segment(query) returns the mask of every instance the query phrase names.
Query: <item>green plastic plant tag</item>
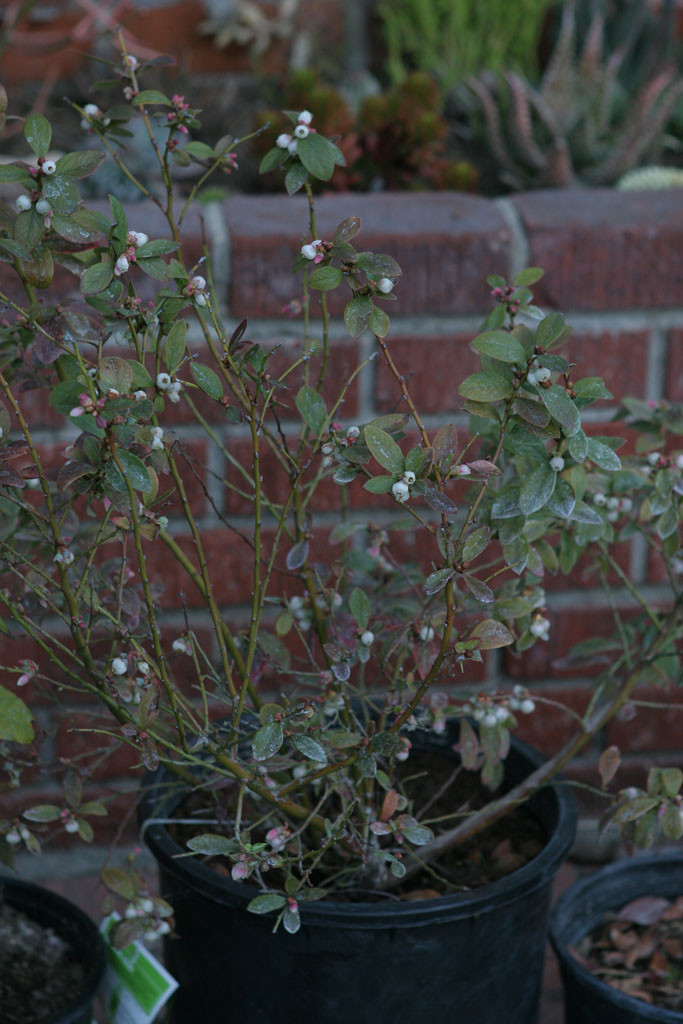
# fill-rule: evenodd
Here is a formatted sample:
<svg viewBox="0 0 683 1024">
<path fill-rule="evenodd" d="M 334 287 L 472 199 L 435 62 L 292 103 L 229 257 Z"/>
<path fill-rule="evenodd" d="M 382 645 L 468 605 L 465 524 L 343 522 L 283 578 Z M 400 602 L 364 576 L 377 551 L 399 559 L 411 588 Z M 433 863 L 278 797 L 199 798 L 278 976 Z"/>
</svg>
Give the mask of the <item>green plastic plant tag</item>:
<svg viewBox="0 0 683 1024">
<path fill-rule="evenodd" d="M 151 1024 L 163 1006 L 178 987 L 178 983 L 155 957 L 137 940 L 121 950 L 115 949 L 107 940 L 107 932 L 110 925 L 120 917 L 113 913 L 102 922 L 101 930 L 105 939 L 107 955 L 107 968 L 103 985 L 103 1000 L 109 1024 Z"/>
</svg>

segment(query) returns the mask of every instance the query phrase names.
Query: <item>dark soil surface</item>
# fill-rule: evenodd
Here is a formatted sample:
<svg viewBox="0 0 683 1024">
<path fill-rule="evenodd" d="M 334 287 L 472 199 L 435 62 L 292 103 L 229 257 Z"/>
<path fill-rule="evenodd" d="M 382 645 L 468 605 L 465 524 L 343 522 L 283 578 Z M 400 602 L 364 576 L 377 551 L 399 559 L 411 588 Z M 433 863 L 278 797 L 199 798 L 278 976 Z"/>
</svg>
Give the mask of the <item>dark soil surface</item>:
<svg viewBox="0 0 683 1024">
<path fill-rule="evenodd" d="M 547 840 L 544 829 L 530 811 L 521 806 L 471 840 L 449 851 L 434 865 L 393 889 L 390 895 L 365 889 L 348 889 L 331 893 L 327 898 L 371 902 L 388 898 L 409 899 L 432 898 L 455 892 L 473 889 L 501 878 L 526 864 L 541 851 Z M 454 827 L 466 813 L 482 808 L 491 798 L 491 794 L 481 786 L 475 773 L 464 771 L 456 761 L 432 753 L 415 753 L 404 767 L 403 789 L 411 801 L 414 815 L 437 834 L 442 829 Z M 204 789 L 186 797 L 174 814 L 185 822 L 169 828 L 173 837 L 182 847 L 191 837 L 208 832 L 232 836 L 230 807 L 235 789 L 229 785 L 216 790 Z M 230 862 L 224 857 L 206 858 L 206 863 L 220 874 L 230 875 Z M 251 810 L 255 819 L 263 814 L 263 805 L 249 806 L 245 800 L 243 821 L 248 824 Z M 313 881 L 315 885 L 325 887 L 325 869 L 321 864 L 321 871 Z M 327 865 L 328 872 L 339 871 L 339 862 Z M 184 823 L 194 816 L 202 822 L 196 826 Z M 276 887 L 275 872 L 268 873 L 268 881 Z M 254 830 L 250 841 L 260 841 L 263 837 Z M 210 818 L 216 818 L 216 825 L 206 823 Z"/>
<path fill-rule="evenodd" d="M 619 991 L 659 1007 L 679 1012 L 683 1011 L 683 895 L 673 901 L 651 896 L 644 896 L 628 904 L 617 913 L 606 916 L 604 924 L 583 939 L 573 953 L 585 967 L 602 980 Z"/>
<path fill-rule="evenodd" d="M 52 929 L 35 922 L 20 911 L 8 906 L 0 907 L 0 1024 L 41 1024 L 67 1005 L 83 987 L 85 979 L 84 968 L 72 959 L 68 944 Z"/>
</svg>

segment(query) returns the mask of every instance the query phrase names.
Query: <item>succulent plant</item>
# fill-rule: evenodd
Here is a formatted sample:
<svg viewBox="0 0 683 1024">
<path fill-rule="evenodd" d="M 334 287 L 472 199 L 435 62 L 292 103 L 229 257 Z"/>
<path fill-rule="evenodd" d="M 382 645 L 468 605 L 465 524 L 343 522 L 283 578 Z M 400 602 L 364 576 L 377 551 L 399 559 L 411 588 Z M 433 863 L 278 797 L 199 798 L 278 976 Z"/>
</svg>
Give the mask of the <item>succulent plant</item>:
<svg viewBox="0 0 683 1024">
<path fill-rule="evenodd" d="M 586 34 L 580 37 L 577 28 L 577 0 L 566 0 L 563 6 L 561 26 L 551 58 L 537 87 L 520 75 L 507 71 L 496 77 L 489 73 L 467 81 L 482 113 L 485 134 L 492 153 L 501 167 L 501 178 L 513 187 L 570 187 L 578 184 L 607 185 L 662 150 L 665 130 L 683 90 L 683 79 L 675 65 L 658 65 L 630 96 L 619 72 L 640 39 L 632 35 L 611 50 L 606 43 L 606 17 L 602 5 L 593 0 L 593 14 Z"/>
</svg>

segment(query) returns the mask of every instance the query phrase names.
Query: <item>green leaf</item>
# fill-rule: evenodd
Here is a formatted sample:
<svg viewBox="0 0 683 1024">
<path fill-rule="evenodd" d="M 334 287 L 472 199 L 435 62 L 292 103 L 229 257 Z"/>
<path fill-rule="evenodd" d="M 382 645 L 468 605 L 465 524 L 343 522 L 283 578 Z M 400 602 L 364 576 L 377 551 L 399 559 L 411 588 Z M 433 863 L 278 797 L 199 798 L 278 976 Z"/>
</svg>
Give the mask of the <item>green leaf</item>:
<svg viewBox="0 0 683 1024">
<path fill-rule="evenodd" d="M 267 152 L 262 159 L 259 165 L 259 173 L 266 173 L 275 169 L 281 165 L 288 156 L 287 151 L 275 146 Z"/>
<path fill-rule="evenodd" d="M 211 159 L 215 158 L 214 150 L 206 144 L 196 140 L 194 140 L 185 145 L 184 152 L 199 159 Z"/>
<path fill-rule="evenodd" d="M 106 389 L 113 388 L 121 394 L 131 391 L 133 379 L 133 371 L 127 360 L 114 356 L 106 356 L 101 359 L 98 365 L 98 377 Z"/>
<path fill-rule="evenodd" d="M 365 592 L 360 587 L 355 587 L 349 598 L 349 608 L 360 630 L 366 630 L 369 621 L 371 610 L 371 606 L 370 601 Z"/>
<path fill-rule="evenodd" d="M 111 231 L 111 237 L 117 244 L 117 256 L 125 249 L 127 243 L 128 227 L 127 219 L 123 207 L 117 197 L 110 194 L 108 198 L 112 212 L 114 224 Z"/>
<path fill-rule="evenodd" d="M 509 398 L 513 391 L 511 380 L 492 371 L 483 371 L 472 374 L 463 380 L 459 386 L 458 391 L 465 398 L 483 402 L 493 402 Z"/>
<path fill-rule="evenodd" d="M 187 322 L 183 320 L 178 320 L 173 326 L 167 336 L 164 348 L 164 361 L 169 374 L 174 374 L 182 362 L 185 354 L 186 348 Z"/>
<path fill-rule="evenodd" d="M 413 844 L 418 846 L 425 845 L 433 840 L 434 836 L 432 830 L 425 826 L 415 824 L 406 826 L 401 829 L 401 834 Z"/>
<path fill-rule="evenodd" d="M 621 469 L 621 461 L 614 451 L 604 443 L 589 437 L 587 440 L 587 457 L 592 461 L 602 468 L 609 471 L 616 471 Z"/>
<path fill-rule="evenodd" d="M 574 386 L 577 396 L 582 402 L 587 403 L 603 399 L 612 399 L 613 395 L 606 387 L 601 377 L 588 377 L 574 382 Z"/>
<path fill-rule="evenodd" d="M 14 227 L 14 234 L 16 242 L 31 253 L 42 239 L 45 231 L 44 220 L 44 216 L 40 215 L 33 206 L 30 210 L 23 211 L 17 216 Z"/>
<path fill-rule="evenodd" d="M 375 494 L 385 494 L 390 492 L 395 481 L 394 477 L 382 475 L 366 480 L 363 486 L 368 492 Z"/>
<path fill-rule="evenodd" d="M 602 524 L 602 517 L 592 508 L 582 500 L 576 499 L 574 507 L 570 517 L 573 521 L 595 525 Z"/>
<path fill-rule="evenodd" d="M 537 267 L 529 267 L 518 273 L 512 280 L 513 287 L 527 287 L 539 281 L 544 275 L 544 269 Z M 501 287 L 501 285 L 496 286 Z"/>
<path fill-rule="evenodd" d="M 40 822 L 44 823 L 54 821 L 60 819 L 60 807 L 56 805 L 44 804 L 39 804 L 25 810 L 22 815 L 26 819 L 33 822 Z"/>
<path fill-rule="evenodd" d="M 358 235 L 361 229 L 361 219 L 356 216 L 345 219 L 336 228 L 334 235 L 334 243 L 346 243 Z"/>
<path fill-rule="evenodd" d="M 404 458 L 400 448 L 390 435 L 382 429 L 369 424 L 364 429 L 365 441 L 373 456 L 380 465 L 394 475 L 402 474 L 404 470 Z"/>
<path fill-rule="evenodd" d="M 56 175 L 75 180 L 81 179 L 93 173 L 101 164 L 105 158 L 105 154 L 94 150 L 87 150 L 68 153 L 58 159 L 56 163 Z"/>
<path fill-rule="evenodd" d="M 192 362 L 190 367 L 193 378 L 197 384 L 208 396 L 217 401 L 221 399 L 223 395 L 222 385 L 220 379 L 213 369 L 203 364 Z"/>
<path fill-rule="evenodd" d="M 11 691 L 0 685 L 0 740 L 25 744 L 31 743 L 34 739 L 33 718 L 32 713 L 24 702 Z"/>
<path fill-rule="evenodd" d="M 259 761 L 267 759 L 276 754 L 282 745 L 284 739 L 283 728 L 281 722 L 273 722 L 264 726 L 257 731 L 252 741 L 252 753 L 254 758 Z"/>
<path fill-rule="evenodd" d="M 188 840 L 186 845 L 194 852 L 210 856 L 221 855 L 226 855 L 235 852 L 236 848 L 236 844 L 235 840 L 221 835 L 208 833 L 203 833 Z"/>
<path fill-rule="evenodd" d="M 283 895 L 276 893 L 265 893 L 253 898 L 247 906 L 247 910 L 253 913 L 260 914 L 265 914 L 275 910 L 278 910 L 287 905 L 287 898 Z"/>
<path fill-rule="evenodd" d="M 490 538 L 490 531 L 488 526 L 480 526 L 471 532 L 466 539 L 463 549 L 463 560 L 467 562 L 471 561 L 484 551 L 488 545 Z"/>
<path fill-rule="evenodd" d="M 160 91 L 152 89 L 148 89 L 140 92 L 135 96 L 131 102 L 135 106 L 140 106 L 146 104 L 161 104 L 167 106 L 172 106 L 171 101 Z"/>
<path fill-rule="evenodd" d="M 0 249 L 3 249 L 13 257 L 16 257 L 30 262 L 31 258 L 31 254 L 20 244 L 15 239 L 0 238 Z"/>
<path fill-rule="evenodd" d="M 144 273 L 158 281 L 165 282 L 169 280 L 170 274 L 168 266 L 162 259 L 157 257 L 143 258 L 137 258 L 136 264 Z"/>
<path fill-rule="evenodd" d="M 547 348 L 556 340 L 560 337 L 565 328 L 565 318 L 563 314 L 555 312 L 551 314 L 543 319 L 538 325 L 536 332 L 535 340 L 537 345 Z"/>
<path fill-rule="evenodd" d="M 375 279 L 384 277 L 391 278 L 395 278 L 402 275 L 402 271 L 400 266 L 396 260 L 391 255 L 369 252 L 360 252 L 355 265 L 358 269 L 362 270 L 370 277 Z"/>
<path fill-rule="evenodd" d="M 40 114 L 30 114 L 26 119 L 24 127 L 24 135 L 29 145 L 37 157 L 46 157 L 50 146 L 52 132 L 50 124 L 44 116 Z"/>
<path fill-rule="evenodd" d="M 503 331 L 490 331 L 479 335 L 472 341 L 471 346 L 477 351 L 498 360 L 508 363 L 526 363 L 526 354 L 520 343 L 510 333 Z"/>
<path fill-rule="evenodd" d="M 101 872 L 101 878 L 106 888 L 120 896 L 128 901 L 134 900 L 136 894 L 136 887 L 132 879 L 128 873 L 122 869 L 110 867 L 104 867 Z"/>
<path fill-rule="evenodd" d="M 353 337 L 357 337 L 369 326 L 373 311 L 373 304 L 369 296 L 355 296 L 346 306 L 344 313 L 344 321 L 348 331 Z"/>
<path fill-rule="evenodd" d="M 521 489 L 519 484 L 512 484 L 505 488 L 498 496 L 492 505 L 491 514 L 493 518 L 504 519 L 515 518 L 521 514 L 520 497 L 520 491 Z"/>
<path fill-rule="evenodd" d="M 305 385 L 300 388 L 296 398 L 296 406 L 303 420 L 316 436 L 319 435 L 327 419 L 327 412 L 325 402 L 318 392 L 310 386 Z"/>
<path fill-rule="evenodd" d="M 581 426 L 580 416 L 576 407 L 564 388 L 553 384 L 551 387 L 540 391 L 540 398 L 555 421 L 560 425 L 567 436 L 572 436 Z"/>
<path fill-rule="evenodd" d="M 118 448 L 118 455 L 126 477 L 130 482 L 134 489 L 144 493 L 150 490 L 151 485 L 147 468 L 139 457 L 123 448 Z"/>
<path fill-rule="evenodd" d="M 494 593 L 486 583 L 467 573 L 463 573 L 462 576 L 470 592 L 475 599 L 483 603 L 492 603 L 495 599 Z"/>
<path fill-rule="evenodd" d="M 26 168 L 13 164 L 0 165 L 0 183 L 23 182 L 29 187 L 33 187 L 34 181 Z"/>
<path fill-rule="evenodd" d="M 480 650 L 487 650 L 499 648 L 514 643 L 514 636 L 506 626 L 496 620 L 487 619 L 478 623 L 471 631 L 470 636 L 480 640 Z"/>
<path fill-rule="evenodd" d="M 387 336 L 390 326 L 390 318 L 383 309 L 373 305 L 372 312 L 368 326 L 371 332 L 378 337 L 383 338 Z"/>
<path fill-rule="evenodd" d="M 311 274 L 309 280 L 310 287 L 321 291 L 328 291 L 334 289 L 342 282 L 344 275 L 340 269 L 330 265 L 317 267 Z"/>
<path fill-rule="evenodd" d="M 445 568 L 431 573 L 426 579 L 423 585 L 424 593 L 430 596 L 437 593 L 445 587 L 449 581 L 454 575 L 454 570 L 450 568 Z"/>
<path fill-rule="evenodd" d="M 109 286 L 112 281 L 114 276 L 112 263 L 108 261 L 95 264 L 87 269 L 82 276 L 80 285 L 81 291 L 84 295 L 91 295 L 99 293 L 103 291 Z"/>
<path fill-rule="evenodd" d="M 663 790 L 667 796 L 673 798 L 677 796 L 683 784 L 683 771 L 677 768 L 663 768 L 660 774 L 660 780 Z"/>
<path fill-rule="evenodd" d="M 549 513 L 559 518 L 564 519 L 571 517 L 576 502 L 574 492 L 569 484 L 564 479 L 558 479 L 554 490 L 545 507 Z"/>
<path fill-rule="evenodd" d="M 519 502 L 523 514 L 528 516 L 544 507 L 554 491 L 557 480 L 557 474 L 547 462 L 538 466 L 526 477 L 521 486 Z"/>
<path fill-rule="evenodd" d="M 567 439 L 567 444 L 568 450 L 572 458 L 575 462 L 580 463 L 584 462 L 588 454 L 588 449 L 587 438 L 583 430 L 580 427 L 572 436 Z"/>
<path fill-rule="evenodd" d="M 143 258 L 157 257 L 171 254 L 178 249 L 178 243 L 167 239 L 154 239 L 136 248 L 136 256 L 138 259 Z"/>
<path fill-rule="evenodd" d="M 151 376 L 143 364 L 135 360 L 128 360 L 127 362 L 132 372 L 131 390 L 143 389 L 152 386 L 154 382 Z"/>
<path fill-rule="evenodd" d="M 297 161 L 292 163 L 285 176 L 285 187 L 289 195 L 295 194 L 305 183 L 307 179 L 307 173 L 306 169 L 301 162 Z"/>
<path fill-rule="evenodd" d="M 333 173 L 336 161 L 335 147 L 321 135 L 311 133 L 306 138 L 298 140 L 297 155 L 303 165 L 312 176 L 320 180 L 329 180 Z"/>
<path fill-rule="evenodd" d="M 307 759 L 317 762 L 327 763 L 327 756 L 324 747 L 311 737 L 307 735 L 301 735 L 294 733 L 290 738 L 293 747 Z"/>
<path fill-rule="evenodd" d="M 56 173 L 51 177 L 44 179 L 42 189 L 44 198 L 48 200 L 52 208 L 56 212 L 67 214 L 75 211 L 80 206 L 81 198 L 78 188 L 68 178 L 58 176 Z"/>
</svg>

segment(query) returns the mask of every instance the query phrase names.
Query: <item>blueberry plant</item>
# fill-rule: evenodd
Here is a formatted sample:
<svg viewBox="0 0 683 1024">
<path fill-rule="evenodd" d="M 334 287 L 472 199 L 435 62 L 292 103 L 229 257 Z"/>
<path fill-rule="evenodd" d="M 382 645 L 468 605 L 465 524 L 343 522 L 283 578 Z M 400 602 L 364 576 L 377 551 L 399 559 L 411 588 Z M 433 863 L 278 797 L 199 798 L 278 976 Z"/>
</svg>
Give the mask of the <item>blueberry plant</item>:
<svg viewBox="0 0 683 1024">
<path fill-rule="evenodd" d="M 190 139 L 199 114 L 180 97 L 141 88 L 146 65 L 124 52 L 101 87 L 117 92 L 113 105 L 77 108 L 92 147 L 51 158 L 51 126 L 40 114 L 27 117 L 23 131 L 35 158 L 1 165 L 0 182 L 16 187 L 15 201 L 0 207 L 0 258 L 3 262 L 0 333 L 0 495 L 1 629 L 27 637 L 41 657 L 1 666 L 0 735 L 9 788 L 18 791 L 36 729 L 29 695 L 38 691 L 93 697 L 108 717 L 107 736 L 133 749 L 150 772 L 165 766 L 185 788 L 202 775 L 208 792 L 229 792 L 228 828 L 210 828 L 188 840 L 189 854 L 225 856 L 233 878 L 256 884 L 251 910 L 274 913 L 290 933 L 300 926 L 298 903 L 339 889 L 390 889 L 424 869 L 448 892 L 438 858 L 450 846 L 471 839 L 563 769 L 646 684 L 656 687 L 680 680 L 681 595 L 680 504 L 683 490 L 682 409 L 626 399 L 621 418 L 639 435 L 635 455 L 621 459 L 619 437 L 587 435 L 582 425 L 583 408 L 610 395 L 603 382 L 558 353 L 570 334 L 562 313 L 545 314 L 534 304 L 531 288 L 543 271 L 529 267 L 511 280 L 489 278 L 494 308 L 471 343 L 482 369 L 454 383 L 472 420 L 465 441 L 454 425 L 427 428 L 392 352 L 387 305 L 409 285 L 393 257 L 361 249 L 361 220 L 351 216 L 325 238 L 317 224 L 311 182 L 329 180 L 344 156 L 316 129 L 312 111 L 293 111 L 261 169 L 282 171 L 287 192 L 307 195 L 308 217 L 293 268 L 300 281 L 300 341 L 293 355 L 247 341 L 247 322 L 226 327 L 211 282 L 210 260 L 190 264 L 179 240 L 182 223 L 201 183 L 234 167 L 236 141 L 226 136 L 214 148 Z M 487 650 L 509 646 L 520 652 L 550 637 L 543 576 L 572 571 L 580 557 L 593 564 L 614 614 L 614 635 L 585 642 L 574 657 L 602 660 L 592 700 L 569 740 L 526 780 L 499 796 L 510 738 L 522 716 L 544 714 L 546 705 L 522 686 L 503 692 L 478 684 L 471 671 Z M 242 621 L 220 605 L 216 584 L 226 569 L 211 558 L 188 494 L 196 469 L 168 421 L 179 405 L 230 467 L 221 484 L 251 509 L 247 527 L 220 511 L 226 545 L 251 566 L 249 610 Z M 354 338 L 368 331 L 401 392 L 404 410 L 361 423 L 343 418 L 343 400 L 368 360 L 333 381 L 328 293 L 345 293 L 344 324 Z M 109 158 L 138 185 L 125 163 L 130 119 L 142 119 L 162 186 L 159 193 L 138 187 L 165 215 L 164 237 L 148 237 L 111 195 L 108 215 L 83 205 L 77 183 Z M 654 768 L 641 789 L 607 790 L 619 766 L 619 751 L 610 747 L 600 760 L 608 816 L 638 845 L 681 836 L 681 770 Z M 431 818 L 406 786 L 418 734 L 425 731 L 451 736 L 467 773 L 477 773 L 492 799 L 481 809 Z M 52 828 L 93 838 L 89 817 L 106 813 L 106 803 L 82 800 L 87 773 L 74 762 L 64 768 L 63 803 L 31 805 L 0 823 L 0 848 L 5 859 L 23 843 L 36 853 Z M 672 588 L 670 601 L 652 607 L 616 559 L 613 546 L 638 533 L 664 565 Z M 168 905 L 150 899 L 135 873 L 106 869 L 105 882 L 129 904 L 124 938 L 171 928 Z M 204 602 L 214 646 L 202 642 L 180 600 L 175 618 L 160 610 L 154 566 L 169 566 Z M 72 438 L 57 469 L 48 468 L 26 401 L 38 387 Z M 321 485 L 338 493 L 338 515 L 321 557 L 316 549 L 315 495 Z M 431 564 L 425 569 L 399 554 L 405 525 L 424 531 Z M 55 264 L 75 274 L 76 293 L 56 304 L 38 296 L 52 281 Z M 385 502 L 377 525 L 354 513 L 348 495 L 363 490 Z M 180 204 L 173 184 L 176 166 L 199 166 L 198 182 Z M 609 588 L 615 581 L 631 602 L 624 616 Z M 183 657 L 182 680 L 170 668 L 172 651 Z M 276 490 L 267 460 L 287 483 Z"/>
</svg>

